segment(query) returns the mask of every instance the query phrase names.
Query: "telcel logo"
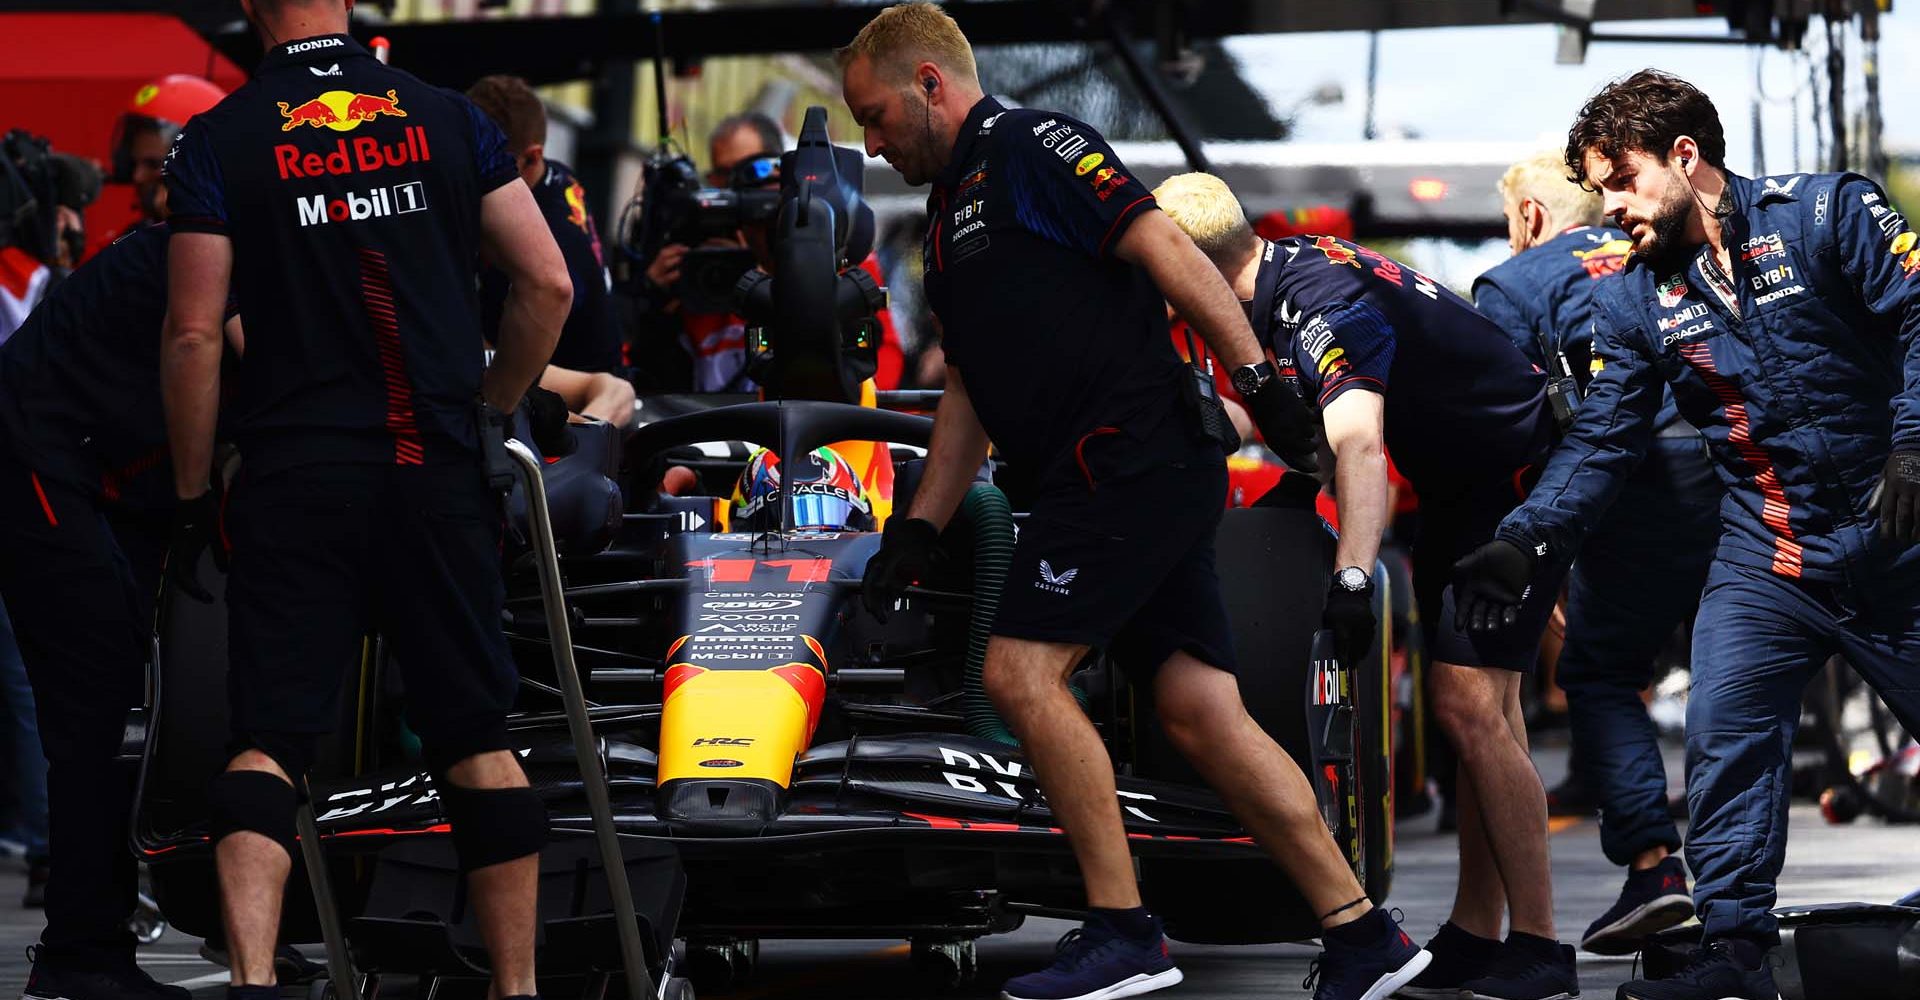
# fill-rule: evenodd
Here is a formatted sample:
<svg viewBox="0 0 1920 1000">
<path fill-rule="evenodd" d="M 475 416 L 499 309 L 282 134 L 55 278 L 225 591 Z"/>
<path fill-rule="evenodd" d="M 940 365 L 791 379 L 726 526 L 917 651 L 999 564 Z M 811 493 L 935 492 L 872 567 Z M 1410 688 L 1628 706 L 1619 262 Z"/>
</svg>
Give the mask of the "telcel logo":
<svg viewBox="0 0 1920 1000">
<path fill-rule="evenodd" d="M 299 225 L 304 227 L 335 222 L 359 221 L 425 210 L 427 206 L 422 182 L 415 181 L 388 187 L 375 188 L 363 194 L 348 191 L 343 197 L 330 199 L 321 193 L 297 199 Z"/>
</svg>

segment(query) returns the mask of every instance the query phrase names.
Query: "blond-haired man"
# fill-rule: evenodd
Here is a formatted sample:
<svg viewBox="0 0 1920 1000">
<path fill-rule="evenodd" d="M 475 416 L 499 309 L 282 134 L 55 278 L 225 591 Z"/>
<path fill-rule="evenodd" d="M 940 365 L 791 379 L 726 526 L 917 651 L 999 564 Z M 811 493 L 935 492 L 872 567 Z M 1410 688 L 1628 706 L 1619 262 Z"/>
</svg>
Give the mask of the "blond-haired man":
<svg viewBox="0 0 1920 1000">
<path fill-rule="evenodd" d="M 1553 428 L 1541 375 L 1501 331 L 1464 300 L 1413 269 L 1357 244 L 1326 235 L 1264 242 L 1252 232 L 1231 190 L 1211 174 L 1185 174 L 1168 179 L 1154 194 L 1161 206 L 1214 262 L 1248 310 L 1256 331 L 1319 406 L 1335 463 L 1334 480 L 1342 530 L 1324 616 L 1341 649 L 1354 649 L 1373 635 L 1370 577 L 1387 514 L 1386 448 L 1422 498 L 1421 527 L 1414 548 L 1414 584 L 1432 667 L 1429 695 L 1437 720 L 1461 756 L 1459 796 L 1462 896 L 1492 901 L 1491 933 L 1498 934 L 1501 906 L 1511 911 L 1513 932 L 1473 977 L 1427 996 L 1475 996 L 1497 1000 L 1558 1000 L 1578 994 L 1572 952 L 1555 941 L 1543 790 L 1531 762 L 1517 704 L 1520 680 L 1531 667 L 1558 582 L 1543 576 L 1513 616 L 1520 625 L 1495 635 L 1471 633 L 1455 612 L 1448 578 L 1454 561 L 1491 537 L 1501 517 L 1518 502 L 1522 474 L 1551 447 Z M 1423 971 L 1413 989 L 1432 980 Z"/>
<path fill-rule="evenodd" d="M 1600 954 L 1630 954 L 1650 935 L 1694 915 L 1678 850 L 1681 838 L 1668 810 L 1666 773 L 1653 724 L 1638 693 L 1651 683 L 1655 655 L 1698 604 L 1719 532 L 1718 508 L 1723 492 L 1701 434 L 1679 417 L 1670 391 L 1665 393 L 1657 421 L 1657 437 L 1616 501 L 1584 546 L 1568 577 L 1565 645 L 1557 666 L 1557 681 L 1567 693 L 1573 744 L 1570 780 L 1600 803 L 1602 848 L 1609 860 L 1630 870 L 1620 897 L 1582 936 L 1581 947 Z M 1563 155 L 1550 151 L 1511 166 L 1499 184 L 1514 256 L 1474 282 L 1475 305 L 1503 328 L 1536 364 L 1585 386 L 1591 378 L 1593 285 L 1622 269 L 1631 243 L 1621 231 L 1602 226 L 1599 193 L 1571 182 Z M 1451 937 L 1433 971 L 1490 948 L 1500 913 L 1462 898 L 1444 934 Z"/>
<path fill-rule="evenodd" d="M 942 327 L 949 373 L 922 482 L 908 516 L 892 520 L 864 579 L 867 605 L 881 616 L 907 584 L 925 573 L 939 536 L 992 441 L 1007 462 L 1033 479 L 1036 497 L 1013 556 L 985 666 L 986 689 L 1019 738 L 1079 864 L 1091 907 L 1086 926 L 1064 941 L 1051 968 L 1007 982 L 1003 996 L 1017 1000 L 1092 1000 L 1141 994 L 1180 982 L 1157 921 L 1141 905 L 1106 748 L 1067 687 L 1067 677 L 1091 646 L 1105 648 L 1137 686 L 1151 688 L 1164 731 L 1298 885 L 1327 928 L 1317 996 L 1326 1000 L 1381 1000 L 1429 960 L 1384 913 L 1372 907 L 1314 810 L 1312 790 L 1295 764 L 1246 713 L 1232 671 L 1232 643 L 1213 565 L 1213 535 L 1225 498 L 1221 444 L 1203 434 L 1197 412 L 1181 403 L 1182 366 L 1171 350 L 1163 301 L 1172 300 L 1236 376 L 1255 422 L 1280 454 L 1311 463 L 1312 416 L 1263 354 L 1230 290 L 1092 128 L 1060 113 L 1006 108 L 982 93 L 969 44 L 953 21 L 932 4 L 905 4 L 881 12 L 841 54 L 847 104 L 865 130 L 866 150 L 887 160 L 911 183 L 933 182 L 926 248 L 927 296 Z"/>
</svg>

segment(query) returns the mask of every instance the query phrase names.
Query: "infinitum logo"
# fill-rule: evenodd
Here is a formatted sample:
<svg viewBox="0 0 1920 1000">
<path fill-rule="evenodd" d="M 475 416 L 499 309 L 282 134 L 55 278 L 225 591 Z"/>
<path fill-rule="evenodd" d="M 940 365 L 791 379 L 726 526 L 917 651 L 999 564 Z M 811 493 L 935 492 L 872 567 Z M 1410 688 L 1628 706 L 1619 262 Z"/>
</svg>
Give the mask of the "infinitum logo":
<svg viewBox="0 0 1920 1000">
<path fill-rule="evenodd" d="M 318 194 L 296 199 L 299 225 L 303 227 L 334 222 L 360 221 L 425 210 L 427 206 L 422 182 L 414 181 L 393 186 L 376 188 L 365 193 L 347 192 L 343 197 L 333 198 Z"/>
</svg>

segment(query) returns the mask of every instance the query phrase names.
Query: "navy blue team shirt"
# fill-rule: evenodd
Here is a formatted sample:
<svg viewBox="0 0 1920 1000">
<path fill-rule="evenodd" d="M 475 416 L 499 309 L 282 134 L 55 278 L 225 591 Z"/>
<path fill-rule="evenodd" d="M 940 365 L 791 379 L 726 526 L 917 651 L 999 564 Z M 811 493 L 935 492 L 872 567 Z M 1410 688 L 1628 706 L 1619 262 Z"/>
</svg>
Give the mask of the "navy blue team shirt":
<svg viewBox="0 0 1920 1000">
<path fill-rule="evenodd" d="M 1464 299 L 1414 269 L 1354 243 L 1329 236 L 1287 238 L 1263 245 L 1250 311 L 1257 336 L 1274 350 L 1283 377 L 1295 378 L 1304 396 L 1322 407 L 1347 392 L 1362 388 L 1384 395 L 1385 442 L 1393 460 L 1423 498 L 1439 499 L 1512 478 L 1540 460 L 1553 444 L 1553 422 L 1545 401 L 1545 375 L 1489 320 Z"/>
<path fill-rule="evenodd" d="M 172 483 L 165 474 L 166 434 L 158 374 L 160 338 L 166 310 L 168 228 L 160 225 L 135 229 L 107 247 L 58 284 L 0 349 L 0 436 L 9 452 L 43 478 L 79 489 L 104 491 L 110 500 L 135 478 L 162 483 L 166 500 L 172 498 Z"/>
<path fill-rule="evenodd" d="M 608 302 L 608 281 L 599 234 L 586 205 L 586 191 L 566 164 L 547 158 L 545 176 L 531 188 L 565 261 L 574 286 L 572 304 L 550 362 L 554 365 L 585 372 L 609 372 L 621 366 L 621 347 L 618 330 Z M 490 266 L 481 272 L 483 328 L 490 343 L 497 334 L 509 285 L 504 273 Z"/>
<path fill-rule="evenodd" d="M 982 424 L 1005 459 L 1042 477 L 1059 470 L 1081 436 L 1110 426 L 1143 440 L 1179 407 L 1180 362 L 1172 350 L 1164 301 L 1145 271 L 1113 256 L 1125 230 L 1144 213 L 1158 210 L 1151 195 L 1090 126 L 1056 112 L 1006 108 L 990 97 L 975 104 L 963 124 L 950 163 L 934 181 L 928 200 L 929 227 L 925 240 L 925 283 L 930 304 L 941 323 L 946 361 L 958 368 Z"/>
<path fill-rule="evenodd" d="M 429 85 L 381 63 L 347 35 L 300 39 L 269 50 L 253 80 L 184 127 L 164 167 L 175 232 L 226 234 L 234 248 L 233 286 L 247 332 L 247 349 L 227 402 L 233 434 L 254 473 L 314 462 L 369 461 L 408 465 L 474 458 L 478 441 L 473 411 L 481 380 L 483 349 L 475 274 L 481 239 L 481 197 L 519 178 L 501 130 L 461 94 Z"/>
</svg>

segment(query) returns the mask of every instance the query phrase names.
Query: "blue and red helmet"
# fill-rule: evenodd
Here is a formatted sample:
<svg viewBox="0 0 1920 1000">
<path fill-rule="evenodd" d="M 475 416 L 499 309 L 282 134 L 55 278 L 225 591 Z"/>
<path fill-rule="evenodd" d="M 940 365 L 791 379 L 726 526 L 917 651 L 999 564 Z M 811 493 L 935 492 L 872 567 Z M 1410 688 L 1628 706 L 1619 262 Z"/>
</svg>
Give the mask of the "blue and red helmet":
<svg viewBox="0 0 1920 1000">
<path fill-rule="evenodd" d="M 838 453 L 823 445 L 788 465 L 784 471 L 777 456 L 765 448 L 754 451 L 737 482 L 732 498 L 735 529 L 768 530 L 780 527 L 780 515 L 775 499 L 784 477 L 793 514 L 791 527 L 796 529 L 865 531 L 874 529 L 873 510 L 857 473 Z"/>
</svg>

